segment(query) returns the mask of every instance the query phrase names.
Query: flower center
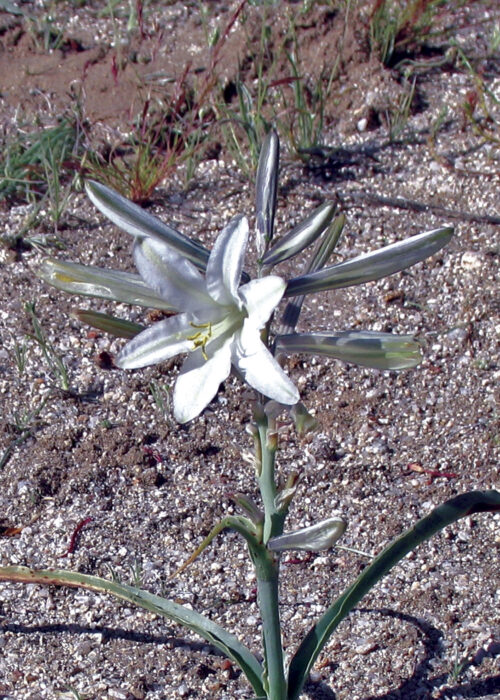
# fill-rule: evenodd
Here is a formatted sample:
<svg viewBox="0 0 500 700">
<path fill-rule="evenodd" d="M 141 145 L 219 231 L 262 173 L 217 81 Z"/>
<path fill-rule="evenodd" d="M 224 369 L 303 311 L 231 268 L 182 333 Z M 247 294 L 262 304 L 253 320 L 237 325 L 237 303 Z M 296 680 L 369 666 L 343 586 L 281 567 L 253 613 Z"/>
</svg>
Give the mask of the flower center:
<svg viewBox="0 0 500 700">
<path fill-rule="evenodd" d="M 200 329 L 192 335 L 187 337 L 188 340 L 193 341 L 193 351 L 200 347 L 203 357 L 207 362 L 208 358 L 206 351 L 206 345 L 212 337 L 212 322 L 197 324 L 191 321 L 190 325 L 195 329 Z"/>
<path fill-rule="evenodd" d="M 193 343 L 192 352 L 199 348 L 205 361 L 209 359 L 207 351 L 207 346 L 213 341 L 221 337 L 225 339 L 229 338 L 235 334 L 242 326 L 245 319 L 248 315 L 246 309 L 239 310 L 236 306 L 225 307 L 227 313 L 219 319 L 213 319 L 209 321 L 197 323 L 193 321 L 190 324 L 196 332 L 186 338 Z"/>
</svg>

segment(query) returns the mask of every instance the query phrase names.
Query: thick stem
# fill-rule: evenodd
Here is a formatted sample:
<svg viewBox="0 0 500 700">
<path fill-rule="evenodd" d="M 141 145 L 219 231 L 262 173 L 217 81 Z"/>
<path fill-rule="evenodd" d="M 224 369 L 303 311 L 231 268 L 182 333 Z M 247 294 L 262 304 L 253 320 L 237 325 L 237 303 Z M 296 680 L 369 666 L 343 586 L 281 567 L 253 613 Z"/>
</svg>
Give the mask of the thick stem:
<svg viewBox="0 0 500 700">
<path fill-rule="evenodd" d="M 285 700 L 287 693 L 287 685 L 285 677 L 279 608 L 279 593 L 278 589 L 279 561 L 267 550 L 257 566 L 258 599 L 263 627 L 263 638 L 265 665 L 265 673 L 268 678 L 263 681 L 267 691 L 268 700 Z"/>
</svg>

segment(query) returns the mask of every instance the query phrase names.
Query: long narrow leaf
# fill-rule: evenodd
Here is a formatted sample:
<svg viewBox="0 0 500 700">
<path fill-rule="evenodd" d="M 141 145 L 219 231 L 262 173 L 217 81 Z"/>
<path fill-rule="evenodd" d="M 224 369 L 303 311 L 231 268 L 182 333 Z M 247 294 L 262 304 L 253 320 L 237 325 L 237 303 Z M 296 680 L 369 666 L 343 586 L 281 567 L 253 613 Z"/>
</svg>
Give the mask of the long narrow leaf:
<svg viewBox="0 0 500 700">
<path fill-rule="evenodd" d="M 100 183 L 90 180 L 85 185 L 88 196 L 97 208 L 116 225 L 135 237 L 149 236 L 167 244 L 189 259 L 201 270 L 205 270 L 210 252 L 201 245 L 145 211 L 140 207 L 111 189 Z"/>
<path fill-rule="evenodd" d="M 276 132 L 272 131 L 265 138 L 260 154 L 256 177 L 256 217 L 257 247 L 259 255 L 264 252 L 266 244 L 272 240 L 276 205 L 278 171 L 279 161 L 279 140 Z"/>
<path fill-rule="evenodd" d="M 412 236 L 406 240 L 389 245 L 377 251 L 362 255 L 348 261 L 325 268 L 321 270 L 292 279 L 288 283 L 284 296 L 293 296 L 318 292 L 330 289 L 341 288 L 376 280 L 398 272 L 415 264 L 434 254 L 449 242 L 453 234 L 453 229 L 449 226 Z"/>
<path fill-rule="evenodd" d="M 317 332 L 313 333 L 297 333 L 277 337 L 276 344 L 276 352 L 299 353 L 308 353 L 328 356 L 343 361 L 381 370 L 399 370 L 414 367 L 421 362 L 420 345 L 410 336 L 400 336 L 389 333 L 364 331 L 345 331 L 334 334 Z"/>
<path fill-rule="evenodd" d="M 318 207 L 305 219 L 296 226 L 287 234 L 280 239 L 277 244 L 267 251 L 263 257 L 262 262 L 263 266 L 272 266 L 282 262 L 298 254 L 316 240 L 326 229 L 331 223 L 335 210 L 335 205 L 327 202 L 322 204 Z"/>
<path fill-rule="evenodd" d="M 90 310 L 76 310 L 71 314 L 78 320 L 104 332 L 109 333 L 114 336 L 128 339 L 132 338 L 146 328 L 142 325 L 135 323 L 106 314 L 97 312 Z"/>
<path fill-rule="evenodd" d="M 42 261 L 38 274 L 43 280 L 55 287 L 69 293 L 97 297 L 134 305 L 163 310 L 176 310 L 146 285 L 139 275 L 121 271 L 102 268 L 95 266 L 87 266 L 48 258 Z"/>
<path fill-rule="evenodd" d="M 287 700 L 297 700 L 315 660 L 338 625 L 369 591 L 402 559 L 412 550 L 448 525 L 463 517 L 482 512 L 500 512 L 500 493 L 494 490 L 469 492 L 456 497 L 435 508 L 429 515 L 418 521 L 416 525 L 392 543 L 366 567 L 354 583 L 336 601 L 310 630 L 293 657 L 289 668 L 288 691 Z"/>
<path fill-rule="evenodd" d="M 233 635 L 198 612 L 188 609 L 183 606 L 143 590 L 102 578 L 69 571 L 53 569 L 45 570 L 34 570 L 21 566 L 0 567 L 0 580 L 16 582 L 78 587 L 109 594 L 171 620 L 195 632 L 230 658 L 241 668 L 258 696 L 266 695 L 261 680 L 262 668 L 254 655 Z"/>
</svg>

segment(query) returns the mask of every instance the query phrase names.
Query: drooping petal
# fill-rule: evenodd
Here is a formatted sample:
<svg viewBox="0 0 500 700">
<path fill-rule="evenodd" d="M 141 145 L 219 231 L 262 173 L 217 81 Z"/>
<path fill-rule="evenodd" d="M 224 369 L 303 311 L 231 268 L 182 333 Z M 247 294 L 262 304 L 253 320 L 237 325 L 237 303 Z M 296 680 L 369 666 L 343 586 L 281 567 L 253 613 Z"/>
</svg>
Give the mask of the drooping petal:
<svg viewBox="0 0 500 700">
<path fill-rule="evenodd" d="M 248 317 L 244 322 L 241 331 L 235 335 L 232 345 L 232 362 L 242 375 L 245 381 L 262 394 L 282 404 L 293 405 L 299 400 L 299 393 L 295 386 L 276 360 L 260 339 L 260 334 Z"/>
<path fill-rule="evenodd" d="M 181 373 L 176 382 L 173 399 L 174 405 L 174 416 L 178 422 L 185 423 L 198 416 L 214 397 L 220 385 L 229 375 L 231 368 L 231 338 L 225 338 L 222 343 L 208 360 L 204 358 L 201 349 L 194 352 L 185 360 Z"/>
<path fill-rule="evenodd" d="M 130 304 L 165 310 L 174 310 L 172 306 L 158 295 L 136 274 L 93 266 L 89 266 L 48 258 L 43 260 L 37 274 L 45 281 L 57 288 L 69 293 L 102 298 Z"/>
<path fill-rule="evenodd" d="M 180 311 L 191 312 L 212 307 L 214 303 L 207 293 L 205 280 L 192 263 L 169 247 L 153 239 L 144 238 L 134 243 L 134 260 L 143 280 L 174 308 Z"/>
<path fill-rule="evenodd" d="M 167 360 L 176 355 L 193 350 L 194 344 L 192 337 L 197 333 L 192 324 L 193 318 L 191 314 L 180 314 L 154 324 L 143 331 L 129 342 L 120 352 L 115 361 L 116 365 L 124 369 L 133 369 L 147 366 Z"/>
<path fill-rule="evenodd" d="M 255 279 L 240 287 L 239 294 L 241 298 L 254 327 L 261 329 L 265 324 L 280 301 L 283 295 L 287 283 L 279 277 L 275 276 L 268 276 L 259 279 Z"/>
<path fill-rule="evenodd" d="M 202 245 L 191 239 L 147 212 L 115 191 L 98 182 L 90 180 L 84 184 L 87 194 L 95 206 L 116 225 L 132 235 L 138 237 L 148 236 L 167 244 L 192 261 L 199 268 L 204 270 L 209 257 L 209 252 Z"/>
<path fill-rule="evenodd" d="M 437 252 L 450 241 L 454 230 L 450 227 L 443 227 L 414 236 L 339 264 L 327 267 L 321 270 L 295 278 L 289 281 L 284 296 L 293 296 L 346 287 L 380 279 L 405 269 L 421 261 Z"/>
<path fill-rule="evenodd" d="M 244 259 L 249 231 L 247 218 L 240 215 L 233 218 L 224 228 L 218 237 L 211 252 L 206 271 L 206 284 L 208 293 L 218 303 L 222 305 L 234 304 L 238 297 L 237 293 L 241 278 Z"/>
<path fill-rule="evenodd" d="M 412 368 L 421 362 L 420 346 L 411 335 L 394 335 L 390 333 L 363 331 L 345 331 L 334 334 L 330 333 L 297 333 L 288 335 L 278 336 L 276 340 L 276 352 L 299 353 L 308 353 L 329 356 L 343 361 L 381 370 L 398 370 Z"/>
</svg>

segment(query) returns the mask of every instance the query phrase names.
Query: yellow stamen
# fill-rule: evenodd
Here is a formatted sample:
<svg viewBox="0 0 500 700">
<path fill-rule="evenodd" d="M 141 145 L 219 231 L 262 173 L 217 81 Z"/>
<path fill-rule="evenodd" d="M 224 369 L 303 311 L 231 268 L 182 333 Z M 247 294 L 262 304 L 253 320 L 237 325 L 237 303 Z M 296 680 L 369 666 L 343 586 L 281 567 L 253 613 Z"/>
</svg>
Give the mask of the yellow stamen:
<svg viewBox="0 0 500 700">
<path fill-rule="evenodd" d="M 196 350 L 197 348 L 201 348 L 202 355 L 205 361 L 208 361 L 208 356 L 206 352 L 206 346 L 212 336 L 212 323 L 208 322 L 204 324 L 196 324 L 191 322 L 192 327 L 195 328 L 204 329 L 206 332 L 199 331 L 186 339 L 193 341 L 193 350 Z"/>
</svg>

